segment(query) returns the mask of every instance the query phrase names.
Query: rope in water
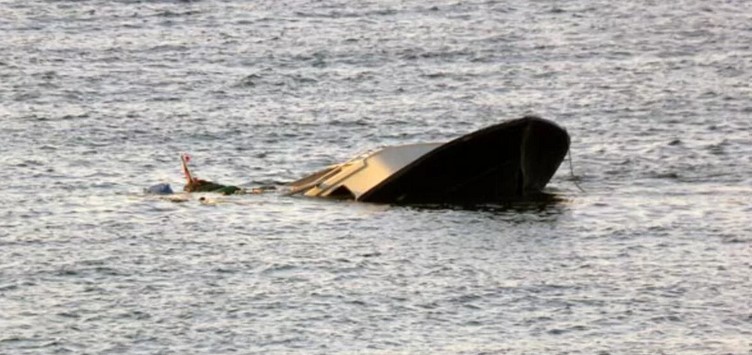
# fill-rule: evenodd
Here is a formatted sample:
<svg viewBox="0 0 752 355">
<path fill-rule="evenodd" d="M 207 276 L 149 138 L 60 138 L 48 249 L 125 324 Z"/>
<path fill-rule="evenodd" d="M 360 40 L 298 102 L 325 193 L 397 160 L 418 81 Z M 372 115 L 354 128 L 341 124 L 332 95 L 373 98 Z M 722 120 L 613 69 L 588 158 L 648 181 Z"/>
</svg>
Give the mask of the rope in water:
<svg viewBox="0 0 752 355">
<path fill-rule="evenodd" d="M 582 192 L 587 192 L 577 183 L 578 178 L 574 173 L 572 158 L 571 149 L 568 149 L 568 153 L 567 151 L 568 157 L 570 170 L 571 178 L 576 187 Z"/>
</svg>

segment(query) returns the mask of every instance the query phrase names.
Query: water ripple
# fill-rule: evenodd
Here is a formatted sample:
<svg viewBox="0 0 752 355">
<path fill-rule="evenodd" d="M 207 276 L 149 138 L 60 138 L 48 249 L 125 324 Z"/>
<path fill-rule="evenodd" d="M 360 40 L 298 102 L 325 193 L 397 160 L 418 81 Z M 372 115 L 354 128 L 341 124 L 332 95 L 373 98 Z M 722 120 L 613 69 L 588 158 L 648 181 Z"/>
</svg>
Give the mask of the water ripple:
<svg viewBox="0 0 752 355">
<path fill-rule="evenodd" d="M 189 353 L 600 353 L 744 353 L 750 350 L 749 272 L 752 249 L 752 144 L 749 5 L 743 2 L 663 4 L 565 2 L 558 4 L 436 1 L 430 4 L 400 1 L 363 2 L 294 0 L 285 2 L 91 1 L 11 1 L 4 4 L 0 56 L 0 154 L 3 204 L 0 208 L 0 353 L 94 352 Z M 447 140 L 486 125 L 532 112 L 565 125 L 572 137 L 572 173 L 566 161 L 550 184 L 551 200 L 484 206 L 388 206 L 291 198 L 276 194 L 211 197 L 211 206 L 188 194 L 169 199 L 143 195 L 143 188 L 162 181 L 182 187 L 178 153 L 191 152 L 200 177 L 244 186 L 279 185 L 363 151 L 385 145 Z"/>
</svg>

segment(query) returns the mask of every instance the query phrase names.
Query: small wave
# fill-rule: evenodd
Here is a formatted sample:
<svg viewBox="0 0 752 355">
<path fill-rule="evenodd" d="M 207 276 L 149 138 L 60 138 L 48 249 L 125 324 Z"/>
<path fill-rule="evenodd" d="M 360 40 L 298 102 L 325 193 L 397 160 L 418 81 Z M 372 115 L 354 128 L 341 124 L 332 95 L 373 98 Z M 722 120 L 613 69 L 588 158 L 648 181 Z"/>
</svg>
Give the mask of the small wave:
<svg viewBox="0 0 752 355">
<path fill-rule="evenodd" d="M 47 165 L 45 163 L 37 160 L 25 160 L 15 165 L 17 167 L 30 167 L 34 166 L 36 167 L 43 166 Z"/>
<path fill-rule="evenodd" d="M 681 178 L 681 177 L 678 173 L 674 172 L 654 172 L 651 177 L 657 179 L 662 179 L 677 180 Z"/>
<path fill-rule="evenodd" d="M 724 140 L 716 144 L 712 144 L 706 147 L 706 148 L 711 154 L 716 155 L 725 155 L 726 153 L 726 149 L 729 145 L 728 141 L 724 139 Z"/>
<path fill-rule="evenodd" d="M 176 12 L 168 10 L 165 10 L 154 14 L 155 17 L 174 18 L 184 17 L 196 15 L 201 13 L 202 12 L 196 10 L 192 10 L 180 12 Z M 185 2 L 189 2 L 187 1 L 182 1 Z"/>
<path fill-rule="evenodd" d="M 269 266 L 262 271 L 262 273 L 267 274 L 271 274 L 284 273 L 292 271 L 298 269 L 298 267 L 294 265 L 288 264 L 276 264 L 276 263 Z"/>
<path fill-rule="evenodd" d="M 181 45 L 164 44 L 160 44 L 149 48 L 147 51 L 150 52 L 184 52 L 190 50 L 189 46 Z"/>
<path fill-rule="evenodd" d="M 293 13 L 298 17 L 311 18 L 326 18 L 330 19 L 347 18 L 369 18 L 385 16 L 391 16 L 396 15 L 398 11 L 391 9 L 376 9 L 378 10 L 362 11 L 364 12 L 354 11 L 345 11 L 337 10 L 326 12 L 309 12 L 297 11 Z"/>
<path fill-rule="evenodd" d="M 255 74 L 250 74 L 244 77 L 240 80 L 233 86 L 238 87 L 254 87 L 258 85 L 262 78 L 262 76 L 254 73 Z"/>
<path fill-rule="evenodd" d="M 8 284 L 6 285 L 0 285 L 0 292 L 10 291 L 18 289 L 18 286 L 15 284 Z"/>
</svg>

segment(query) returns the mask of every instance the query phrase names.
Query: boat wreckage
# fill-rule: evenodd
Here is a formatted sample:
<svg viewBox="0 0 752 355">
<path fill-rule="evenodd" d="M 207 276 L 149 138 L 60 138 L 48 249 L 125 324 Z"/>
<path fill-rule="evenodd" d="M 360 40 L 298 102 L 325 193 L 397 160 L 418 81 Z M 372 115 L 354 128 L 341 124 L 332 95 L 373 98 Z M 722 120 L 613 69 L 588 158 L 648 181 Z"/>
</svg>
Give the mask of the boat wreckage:
<svg viewBox="0 0 752 355">
<path fill-rule="evenodd" d="M 558 168 L 569 150 L 570 140 L 568 133 L 555 123 L 535 116 L 527 116 L 487 127 L 444 143 L 427 143 L 390 146 L 357 156 L 343 163 L 332 165 L 289 184 L 286 194 L 379 203 L 422 204 L 470 204 L 497 203 L 533 199 L 544 196 L 543 190 Z M 186 181 L 184 192 L 206 192 L 226 194 L 257 194 L 277 189 L 273 186 L 264 186 L 248 189 L 201 179 L 192 174 L 188 166 L 191 157 L 184 153 L 181 157 L 181 165 Z M 145 189 L 148 194 L 169 195 L 174 193 L 169 184 L 161 183 Z"/>
<path fill-rule="evenodd" d="M 533 116 L 527 116 L 480 129 L 445 143 L 430 143 L 390 146 L 358 156 L 343 163 L 332 165 L 291 183 L 288 194 L 379 203 L 421 204 L 426 203 L 496 203 L 523 199 L 541 194 L 544 188 L 559 167 L 569 149 L 570 138 L 566 130 L 551 121 Z"/>
</svg>

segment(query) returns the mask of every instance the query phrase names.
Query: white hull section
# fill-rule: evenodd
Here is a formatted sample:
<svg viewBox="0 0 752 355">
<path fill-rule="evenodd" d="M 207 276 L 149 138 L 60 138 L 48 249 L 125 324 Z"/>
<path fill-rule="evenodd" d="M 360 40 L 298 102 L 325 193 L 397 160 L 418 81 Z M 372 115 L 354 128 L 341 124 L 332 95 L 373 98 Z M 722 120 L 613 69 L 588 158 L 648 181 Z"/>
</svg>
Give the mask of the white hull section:
<svg viewBox="0 0 752 355">
<path fill-rule="evenodd" d="M 443 144 L 444 143 L 423 143 L 388 147 L 369 153 L 364 154 L 344 163 L 328 167 L 328 168 L 291 184 L 291 195 L 305 190 L 304 195 L 311 197 L 328 197 L 358 200 L 360 196 L 368 191 L 399 170 Z"/>
</svg>

